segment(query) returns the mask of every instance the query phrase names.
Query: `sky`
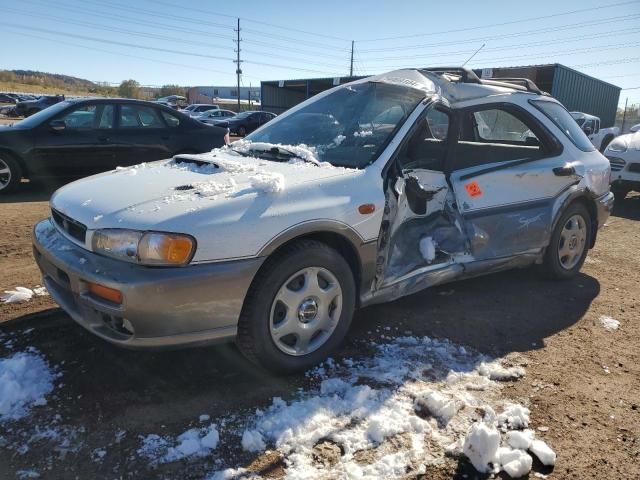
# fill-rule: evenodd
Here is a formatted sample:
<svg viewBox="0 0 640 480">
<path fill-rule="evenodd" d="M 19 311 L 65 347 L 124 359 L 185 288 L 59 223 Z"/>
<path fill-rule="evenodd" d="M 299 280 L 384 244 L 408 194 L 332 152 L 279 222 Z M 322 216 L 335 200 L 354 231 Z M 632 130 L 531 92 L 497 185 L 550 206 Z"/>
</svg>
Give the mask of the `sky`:
<svg viewBox="0 0 640 480">
<path fill-rule="evenodd" d="M 240 17 L 242 85 L 259 85 L 260 80 L 347 76 L 350 70 L 351 42 L 354 41 L 354 75 L 375 74 L 401 67 L 413 67 L 461 65 L 484 46 L 466 65 L 472 68 L 561 63 L 624 88 L 619 102 L 640 103 L 640 33 L 640 0 L 580 0 L 520 2 L 458 0 L 454 2 L 409 0 L 397 1 L 326 0 L 316 1 L 245 0 L 238 2 L 207 0 L 0 0 L 2 39 L 1 69 L 26 69 L 71 75 L 95 81 L 117 84 L 131 77 L 144 85 L 157 86 L 171 83 L 185 85 L 235 85 L 236 27 Z"/>
</svg>

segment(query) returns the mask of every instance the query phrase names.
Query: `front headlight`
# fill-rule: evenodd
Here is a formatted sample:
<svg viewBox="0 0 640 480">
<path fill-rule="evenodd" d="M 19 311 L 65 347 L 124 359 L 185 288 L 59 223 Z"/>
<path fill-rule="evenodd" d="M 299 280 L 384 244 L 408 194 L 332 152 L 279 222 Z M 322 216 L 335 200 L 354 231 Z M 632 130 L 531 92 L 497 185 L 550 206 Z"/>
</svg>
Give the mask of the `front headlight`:
<svg viewBox="0 0 640 480">
<path fill-rule="evenodd" d="M 92 242 L 92 251 L 121 260 L 144 265 L 167 266 L 180 266 L 185 265 L 192 259 L 196 246 L 195 241 L 191 236 L 182 234 L 154 232 L 144 232 L 120 229 L 103 229 L 94 231 Z"/>
<path fill-rule="evenodd" d="M 624 138 L 618 137 L 611 141 L 612 142 L 608 145 L 607 149 L 614 152 L 625 152 L 627 149 L 627 144 Z"/>
</svg>

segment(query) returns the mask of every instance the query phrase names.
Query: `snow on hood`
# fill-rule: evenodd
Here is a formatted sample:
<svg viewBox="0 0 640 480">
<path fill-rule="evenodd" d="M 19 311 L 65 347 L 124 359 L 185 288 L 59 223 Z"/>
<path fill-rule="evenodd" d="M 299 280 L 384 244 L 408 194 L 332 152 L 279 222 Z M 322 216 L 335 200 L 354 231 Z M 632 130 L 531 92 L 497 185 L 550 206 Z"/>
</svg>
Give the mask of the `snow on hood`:
<svg viewBox="0 0 640 480">
<path fill-rule="evenodd" d="M 51 206 L 91 228 L 128 228 L 125 219 L 133 214 L 144 218 L 144 224 L 137 222 L 136 228 L 151 228 L 168 218 L 245 197 L 256 198 L 262 195 L 277 195 L 296 186 L 358 171 L 315 161 L 313 152 L 305 147 L 286 146 L 288 150 L 293 150 L 301 157 L 285 162 L 275 162 L 252 157 L 245 157 L 225 147 L 204 154 L 194 155 L 180 155 L 172 159 L 125 167 L 74 182 L 60 189 L 52 196 Z M 240 142 L 235 142 L 233 148 L 246 149 Z"/>
</svg>

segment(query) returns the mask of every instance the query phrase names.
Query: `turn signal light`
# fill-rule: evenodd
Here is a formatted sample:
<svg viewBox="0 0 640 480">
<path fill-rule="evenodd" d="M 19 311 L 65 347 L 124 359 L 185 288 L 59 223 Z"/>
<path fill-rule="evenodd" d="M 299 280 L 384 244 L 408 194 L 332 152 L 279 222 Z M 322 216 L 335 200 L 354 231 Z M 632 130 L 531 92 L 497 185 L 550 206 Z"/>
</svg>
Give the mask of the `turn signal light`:
<svg viewBox="0 0 640 480">
<path fill-rule="evenodd" d="M 358 210 L 360 214 L 370 214 L 375 212 L 375 206 L 376 205 L 368 203 L 370 204 L 363 204 L 358 207 Z"/>
<path fill-rule="evenodd" d="M 106 300 L 116 304 L 122 304 L 123 297 L 122 293 L 118 290 L 114 289 L 98 284 L 87 282 L 87 288 L 88 292 L 95 296 Z"/>
</svg>

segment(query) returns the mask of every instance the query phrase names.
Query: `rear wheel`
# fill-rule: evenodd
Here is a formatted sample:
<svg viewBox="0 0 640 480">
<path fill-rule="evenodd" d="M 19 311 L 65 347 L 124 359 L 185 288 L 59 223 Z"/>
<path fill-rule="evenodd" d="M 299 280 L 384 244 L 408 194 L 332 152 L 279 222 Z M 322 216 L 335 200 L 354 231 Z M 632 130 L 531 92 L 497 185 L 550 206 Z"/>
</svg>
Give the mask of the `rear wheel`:
<svg viewBox="0 0 640 480">
<path fill-rule="evenodd" d="M 22 176 L 22 172 L 19 164 L 12 157 L 5 153 L 0 152 L 0 193 L 11 191 L 19 184 Z"/>
<path fill-rule="evenodd" d="M 567 279 L 577 275 L 585 260 L 591 240 L 591 218 L 585 206 L 580 203 L 574 203 L 568 207 L 560 219 L 552 235 L 550 243 L 545 254 L 544 267 L 546 272 L 551 278 L 560 279 Z"/>
<path fill-rule="evenodd" d="M 341 343 L 350 325 L 355 305 L 355 285 L 352 273 L 347 263 L 339 253 L 323 243 L 308 240 L 295 243 L 267 261 L 257 276 L 247 296 L 239 322 L 237 342 L 242 353 L 253 362 L 273 371 L 287 373 L 305 370 L 322 361 Z"/>
<path fill-rule="evenodd" d="M 246 136 L 247 132 L 245 127 L 241 126 L 240 126 L 237 131 L 238 135 L 242 137 Z"/>
</svg>

